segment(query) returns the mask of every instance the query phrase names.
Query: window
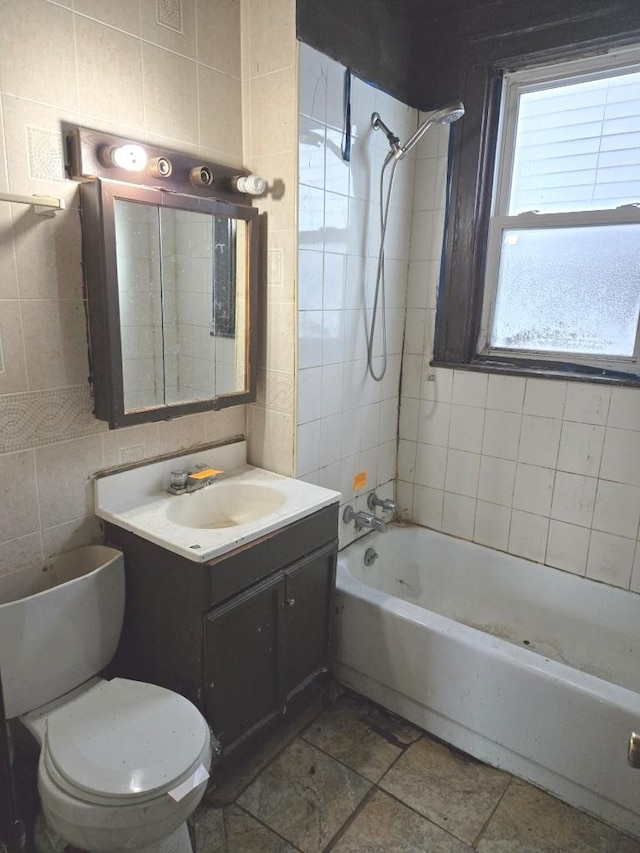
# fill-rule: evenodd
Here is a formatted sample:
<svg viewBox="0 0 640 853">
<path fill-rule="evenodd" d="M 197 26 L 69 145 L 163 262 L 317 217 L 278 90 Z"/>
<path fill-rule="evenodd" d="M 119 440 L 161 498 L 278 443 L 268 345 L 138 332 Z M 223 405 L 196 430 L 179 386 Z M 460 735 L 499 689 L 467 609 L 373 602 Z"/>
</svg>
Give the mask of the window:
<svg viewBox="0 0 640 853">
<path fill-rule="evenodd" d="M 586 366 L 594 371 L 639 374 L 640 263 L 640 54 L 625 52 L 504 75 L 484 279 L 484 296 L 477 353 L 481 358 L 537 360 Z"/>
</svg>

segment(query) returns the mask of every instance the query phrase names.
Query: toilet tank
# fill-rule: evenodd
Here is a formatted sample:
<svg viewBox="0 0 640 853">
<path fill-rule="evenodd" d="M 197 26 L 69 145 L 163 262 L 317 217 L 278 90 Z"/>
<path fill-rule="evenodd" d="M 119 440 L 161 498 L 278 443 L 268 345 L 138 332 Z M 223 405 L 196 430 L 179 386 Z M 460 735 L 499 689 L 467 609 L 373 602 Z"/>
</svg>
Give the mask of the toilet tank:
<svg viewBox="0 0 640 853">
<path fill-rule="evenodd" d="M 109 663 L 115 653 L 122 627 L 124 612 L 124 563 L 122 552 L 104 546 L 88 546 L 71 551 L 47 561 L 39 562 L 0 576 L 0 669 L 4 693 L 6 717 L 11 718 L 32 710 L 63 695 L 95 675 Z"/>
</svg>

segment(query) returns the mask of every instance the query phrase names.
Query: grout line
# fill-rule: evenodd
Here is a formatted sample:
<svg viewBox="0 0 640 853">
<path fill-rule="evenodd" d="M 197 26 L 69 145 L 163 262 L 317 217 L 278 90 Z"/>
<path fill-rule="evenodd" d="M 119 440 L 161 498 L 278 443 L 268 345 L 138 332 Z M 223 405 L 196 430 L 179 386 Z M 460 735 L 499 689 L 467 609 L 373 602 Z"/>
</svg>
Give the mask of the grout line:
<svg viewBox="0 0 640 853">
<path fill-rule="evenodd" d="M 36 504 L 37 508 L 38 527 L 37 531 L 32 531 L 39 535 L 40 542 L 41 558 L 44 559 L 44 545 L 41 500 L 41 491 L 36 448 L 25 451 L 31 455 L 31 460 L 33 472 L 34 480 Z"/>
<path fill-rule="evenodd" d="M 75 75 L 75 86 L 76 104 L 74 112 L 80 113 L 80 80 L 78 56 L 77 27 L 77 16 L 74 8 L 70 9 L 73 37 L 73 51 Z"/>
<path fill-rule="evenodd" d="M 250 812 L 245 808 L 234 801 L 233 805 L 222 808 L 223 826 L 225 830 L 225 842 L 227 841 L 226 832 L 226 812 L 232 806 L 238 809 L 262 826 L 270 833 L 278 837 L 294 850 L 297 851 L 301 850 L 292 841 L 281 834 L 265 823 L 258 817 Z M 196 851 L 196 853 L 206 853 L 206 851 Z"/>
<path fill-rule="evenodd" d="M 359 777 L 366 782 L 373 786 L 376 784 L 361 773 L 350 766 L 343 761 L 316 744 L 306 739 L 302 732 L 296 737 L 303 740 L 305 744 L 316 750 Z"/>
<path fill-rule="evenodd" d="M 478 834 L 471 845 L 475 850 L 481 840 L 489 825 L 493 819 L 506 793 L 511 786 L 514 780 L 514 776 L 511 776 L 504 790 Z"/>
<path fill-rule="evenodd" d="M 383 788 L 378 788 L 379 791 L 397 802 L 402 806 L 433 826 L 443 832 L 458 843 L 471 847 L 473 845 L 469 845 L 453 833 L 450 829 L 439 824 L 407 803 L 391 792 Z"/>
<path fill-rule="evenodd" d="M 403 806 L 409 809 L 421 817 L 459 841 L 457 837 L 452 835 L 447 829 L 436 824 L 391 793 L 380 787 L 380 783 L 411 746 L 425 736 L 432 737 L 420 729 L 416 728 L 420 733 L 420 737 L 408 744 L 402 744 L 389 733 L 385 733 L 365 721 L 368 714 L 360 718 L 373 732 L 401 750 L 389 765 L 377 782 L 371 781 L 335 756 L 314 744 L 309 744 L 321 752 L 347 768 L 347 769 L 371 783 L 371 787 L 360 803 L 353 811 L 323 850 L 328 851 L 332 850 L 361 812 L 377 792 L 386 794 Z M 389 713 L 383 706 L 379 706 L 375 703 L 371 703 L 370 711 L 376 708 Z M 300 737 L 309 743 L 300 733 Z"/>
<path fill-rule="evenodd" d="M 376 785 L 372 785 L 358 805 L 354 809 L 334 835 L 323 849 L 323 853 L 327 853 L 334 848 L 339 841 L 343 837 L 359 815 L 370 801 L 378 789 Z"/>
<path fill-rule="evenodd" d="M 9 174 L 8 155 L 7 134 L 4 116 L 5 111 L 4 106 L 4 93 L 1 87 L 1 80 L 0 82 L 0 142 L 2 146 L 2 158 L 0 164 L 0 179 L 5 178 L 6 187 L 9 188 Z M 11 215 L 11 227 L 13 227 L 13 218 Z M 14 253 L 15 256 L 15 248 Z"/>
<path fill-rule="evenodd" d="M 146 139 L 148 133 L 147 122 L 148 100 L 147 94 L 145 91 L 145 71 L 144 46 L 142 38 L 143 24 L 143 13 L 141 0 L 138 0 L 138 14 L 139 32 L 141 34 L 137 37 L 139 41 L 139 51 L 142 107 L 142 132 Z"/>
</svg>

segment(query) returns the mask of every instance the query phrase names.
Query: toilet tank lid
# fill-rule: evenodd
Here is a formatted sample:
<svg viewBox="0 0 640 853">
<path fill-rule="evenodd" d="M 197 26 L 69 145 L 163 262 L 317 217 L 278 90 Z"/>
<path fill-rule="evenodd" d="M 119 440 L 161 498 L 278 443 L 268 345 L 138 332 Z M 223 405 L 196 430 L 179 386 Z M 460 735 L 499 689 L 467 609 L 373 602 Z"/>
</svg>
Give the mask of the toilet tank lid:
<svg viewBox="0 0 640 853">
<path fill-rule="evenodd" d="M 73 787 L 101 797 L 146 798 L 170 788 L 188 774 L 206 749 L 209 738 L 208 726 L 197 708 L 187 699 L 164 688 L 145 683 L 116 678 L 101 683 L 51 715 L 47 722 L 46 748 L 48 757 L 65 780 Z"/>
</svg>

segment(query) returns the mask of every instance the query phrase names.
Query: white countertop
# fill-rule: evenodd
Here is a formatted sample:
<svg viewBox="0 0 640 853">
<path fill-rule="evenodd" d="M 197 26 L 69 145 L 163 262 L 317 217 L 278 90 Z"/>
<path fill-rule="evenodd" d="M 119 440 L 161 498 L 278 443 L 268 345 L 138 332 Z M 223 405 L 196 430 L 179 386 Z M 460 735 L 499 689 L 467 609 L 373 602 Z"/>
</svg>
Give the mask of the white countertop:
<svg viewBox="0 0 640 853">
<path fill-rule="evenodd" d="M 215 468 L 222 468 L 226 463 L 239 461 L 238 451 L 228 450 L 234 444 L 226 447 L 156 463 L 133 470 L 104 475 L 95 479 L 95 511 L 97 516 L 194 562 L 206 562 L 290 524 L 340 500 L 340 493 L 244 464 L 225 470 L 212 484 L 197 492 L 181 495 L 170 495 L 166 490 L 171 470 L 183 467 L 191 469 L 198 461 Z M 196 528 L 174 523 L 167 517 L 167 510 L 178 501 L 188 501 L 205 492 L 230 481 L 248 485 L 269 486 L 283 494 L 284 500 L 279 507 L 260 518 L 244 523 L 222 528 Z"/>
</svg>

